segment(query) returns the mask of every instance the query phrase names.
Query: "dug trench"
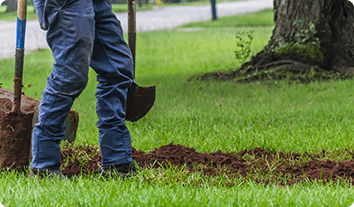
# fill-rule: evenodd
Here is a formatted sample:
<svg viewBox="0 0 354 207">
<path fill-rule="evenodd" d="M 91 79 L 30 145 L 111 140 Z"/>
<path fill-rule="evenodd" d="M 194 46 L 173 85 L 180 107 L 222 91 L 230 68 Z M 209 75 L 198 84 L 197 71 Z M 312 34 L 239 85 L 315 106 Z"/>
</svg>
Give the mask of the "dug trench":
<svg viewBox="0 0 354 207">
<path fill-rule="evenodd" d="M 274 183 L 281 185 L 292 185 L 296 183 L 317 181 L 325 183 L 336 182 L 347 182 L 354 185 L 354 162 L 352 152 L 346 151 L 341 152 L 343 159 L 337 161 L 329 159 L 330 155 L 324 151 L 317 153 L 305 153 L 301 154 L 297 153 L 268 152 L 260 148 L 255 148 L 252 150 L 246 150 L 235 153 L 224 153 L 220 151 L 209 153 L 204 153 L 198 152 L 193 148 L 171 143 L 155 149 L 149 152 L 133 149 L 132 155 L 137 164 L 141 167 L 145 169 L 161 167 L 164 168 L 173 166 L 187 170 L 189 174 L 201 172 L 205 176 L 214 176 L 227 175 L 228 177 L 253 179 L 255 182 L 267 184 Z M 79 146 L 66 149 L 62 149 L 63 174 L 69 177 L 78 176 L 84 174 L 92 174 L 99 173 L 101 158 L 98 146 Z M 341 156 L 337 153 L 334 157 Z"/>
</svg>

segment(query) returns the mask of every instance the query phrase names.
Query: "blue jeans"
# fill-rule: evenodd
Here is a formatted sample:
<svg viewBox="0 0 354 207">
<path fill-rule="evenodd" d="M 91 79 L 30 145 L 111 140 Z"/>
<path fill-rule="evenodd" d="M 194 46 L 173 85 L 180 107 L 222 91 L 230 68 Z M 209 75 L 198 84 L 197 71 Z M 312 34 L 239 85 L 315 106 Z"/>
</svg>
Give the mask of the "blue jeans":
<svg viewBox="0 0 354 207">
<path fill-rule="evenodd" d="M 55 60 L 52 71 L 47 80 L 47 84 L 42 95 L 39 111 L 39 119 L 34 128 L 32 137 L 33 157 L 31 164 L 31 168 L 54 170 L 60 169 L 60 143 L 65 135 L 65 119 L 71 108 L 75 99 L 81 94 L 87 84 L 90 65 L 97 74 L 97 87 L 95 95 L 97 99 L 96 106 L 96 111 L 99 119 L 97 123 L 99 130 L 99 139 L 102 158 L 102 166 L 118 165 L 132 162 L 132 150 L 130 133 L 125 124 L 125 112 L 128 87 L 133 83 L 133 61 L 131 52 L 123 37 L 123 32 L 119 21 L 112 12 L 110 0 L 34 0 L 36 9 L 42 29 L 47 29 L 47 40 Z"/>
</svg>

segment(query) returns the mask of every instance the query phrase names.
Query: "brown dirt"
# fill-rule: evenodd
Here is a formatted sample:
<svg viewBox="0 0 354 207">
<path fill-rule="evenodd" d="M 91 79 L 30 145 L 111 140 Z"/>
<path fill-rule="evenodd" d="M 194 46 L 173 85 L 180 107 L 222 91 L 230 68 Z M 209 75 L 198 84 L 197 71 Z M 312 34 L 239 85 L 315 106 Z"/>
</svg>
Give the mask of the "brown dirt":
<svg viewBox="0 0 354 207">
<path fill-rule="evenodd" d="M 1 169 L 22 169 L 29 164 L 30 156 L 31 137 L 32 125 L 33 113 L 21 114 L 23 113 L 18 114 L 13 112 L 7 113 L 3 111 L 0 111 L 0 157 Z"/>
<path fill-rule="evenodd" d="M 281 185 L 289 185 L 308 180 L 316 180 L 320 182 L 340 181 L 347 179 L 348 182 L 354 184 L 354 160 L 345 160 L 340 162 L 328 160 L 322 160 L 325 155 L 325 151 L 320 155 L 314 155 L 294 153 L 284 153 L 280 152 L 270 153 L 260 148 L 256 148 L 248 151 L 246 150 L 233 154 L 229 153 L 223 153 L 220 151 L 209 153 L 204 153 L 196 152 L 195 149 L 177 144 L 170 143 L 147 153 L 133 148 L 133 158 L 140 166 L 146 168 L 162 166 L 167 166 L 170 164 L 180 167 L 186 165 L 187 169 L 190 173 L 201 171 L 208 176 L 216 176 L 225 173 L 231 176 L 236 176 L 249 177 L 258 182 L 267 183 L 275 182 Z M 89 146 L 85 147 L 73 148 L 62 150 L 62 162 L 65 163 L 62 172 L 69 177 L 79 175 L 81 171 L 83 174 L 99 172 L 101 158 L 98 146 Z M 267 178 L 267 175 L 271 175 L 276 179 Z M 259 177 L 259 172 L 262 172 L 263 177 Z M 303 162 L 303 158 L 309 159 Z M 156 166 L 151 166 L 154 162 Z"/>
</svg>

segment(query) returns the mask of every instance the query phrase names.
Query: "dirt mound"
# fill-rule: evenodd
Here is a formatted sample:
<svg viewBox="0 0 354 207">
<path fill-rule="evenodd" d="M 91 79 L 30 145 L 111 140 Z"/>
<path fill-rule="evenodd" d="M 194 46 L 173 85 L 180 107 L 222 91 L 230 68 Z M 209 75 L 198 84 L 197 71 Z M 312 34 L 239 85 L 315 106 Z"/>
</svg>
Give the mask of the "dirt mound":
<svg viewBox="0 0 354 207">
<path fill-rule="evenodd" d="M 211 176 L 216 176 L 225 173 L 231 176 L 237 176 L 248 177 L 258 182 L 267 183 L 277 183 L 281 185 L 293 184 L 299 182 L 316 180 L 321 182 L 340 181 L 345 180 L 354 184 L 353 180 L 354 176 L 354 160 L 344 160 L 340 162 L 328 160 L 322 160 L 321 156 L 307 154 L 275 152 L 268 152 L 260 148 L 256 148 L 252 150 L 245 150 L 234 154 L 230 153 L 224 153 L 220 151 L 209 153 L 196 152 L 194 148 L 171 143 L 149 152 L 133 149 L 133 159 L 142 167 L 147 168 L 173 165 L 179 167 L 185 166 L 190 173 L 197 171 L 203 171 L 204 175 Z M 65 175 L 71 177 L 76 175 L 99 172 L 100 168 L 101 157 L 98 146 L 88 146 L 62 150 L 62 162 L 64 167 L 62 171 Z"/>
</svg>

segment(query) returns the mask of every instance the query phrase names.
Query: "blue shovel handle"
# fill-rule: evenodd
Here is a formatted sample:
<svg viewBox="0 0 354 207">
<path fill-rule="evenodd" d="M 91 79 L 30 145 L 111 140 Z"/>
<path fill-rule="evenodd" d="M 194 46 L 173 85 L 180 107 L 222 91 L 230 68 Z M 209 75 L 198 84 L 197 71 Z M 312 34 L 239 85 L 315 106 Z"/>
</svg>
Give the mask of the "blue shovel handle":
<svg viewBox="0 0 354 207">
<path fill-rule="evenodd" d="M 23 72 L 24 54 L 25 36 L 26 24 L 27 4 L 27 0 L 18 0 L 17 22 L 16 48 L 15 72 L 14 85 L 14 106 L 13 111 L 16 112 L 20 112 L 21 106 L 21 98 L 22 82 Z"/>
</svg>

